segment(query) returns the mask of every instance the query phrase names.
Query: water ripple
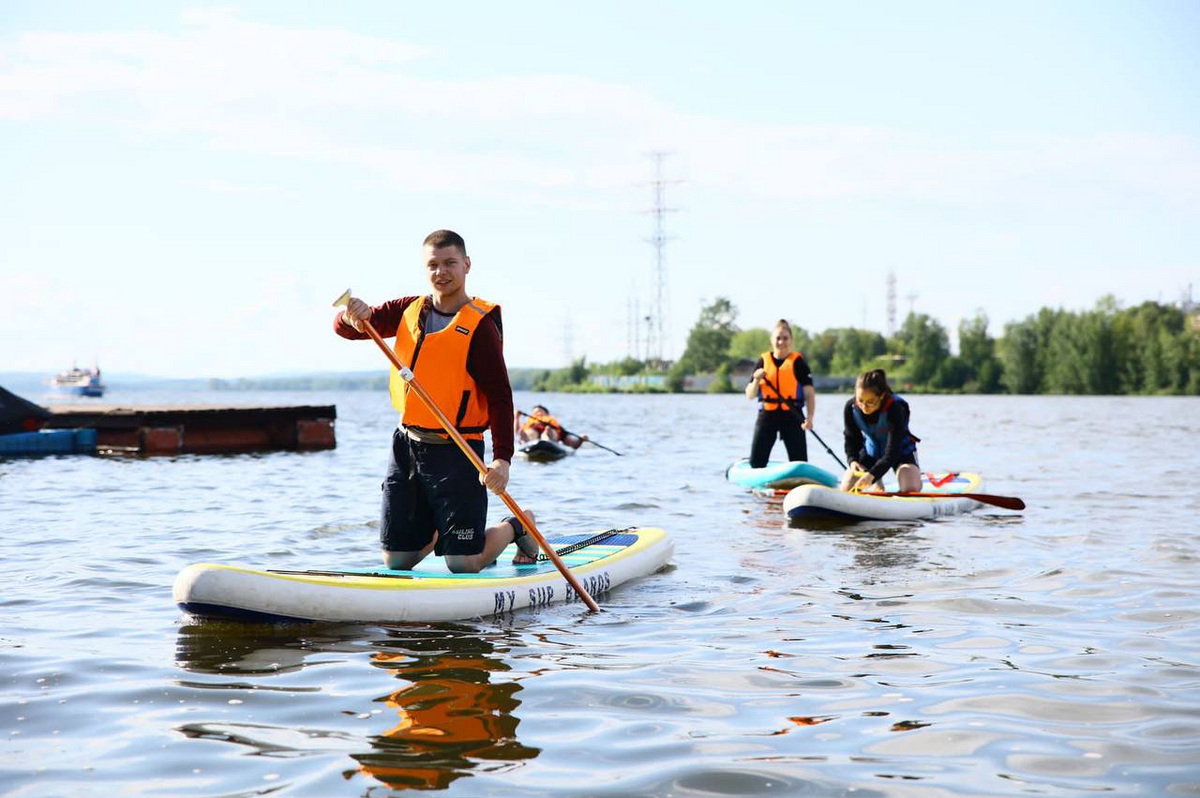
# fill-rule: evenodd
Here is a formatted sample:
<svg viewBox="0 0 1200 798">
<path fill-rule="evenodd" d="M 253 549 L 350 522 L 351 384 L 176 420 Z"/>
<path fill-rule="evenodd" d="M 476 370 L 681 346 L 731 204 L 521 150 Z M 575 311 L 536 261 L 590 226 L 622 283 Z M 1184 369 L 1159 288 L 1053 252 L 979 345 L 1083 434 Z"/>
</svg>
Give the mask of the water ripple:
<svg viewBox="0 0 1200 798">
<path fill-rule="evenodd" d="M 1195 399 L 1097 399 L 1080 415 L 1077 400 L 1052 397 L 919 397 L 924 460 L 979 469 L 992 492 L 1022 495 L 1030 510 L 1020 517 L 989 511 L 931 522 L 795 529 L 784 522 L 779 504 L 738 492 L 722 478 L 727 462 L 745 453 L 754 408 L 739 396 L 554 396 L 555 410 L 627 456 L 585 447 L 567 461 L 540 469 L 514 463 L 510 490 L 554 533 L 636 525 L 664 526 L 676 540 L 673 566 L 606 595 L 600 616 L 566 605 L 455 624 L 263 625 L 194 622 L 170 605 L 170 580 L 191 561 L 270 563 L 282 567 L 375 563 L 379 482 L 393 419 L 383 393 L 267 396 L 265 401 L 337 402 L 339 449 L 323 453 L 171 458 L 50 458 L 0 462 L 0 491 L 21 501 L 21 518 L 7 517 L 0 543 L 6 577 L 0 601 L 0 732 L 6 736 L 0 790 L 8 795 L 383 796 L 418 788 L 466 796 L 955 796 L 1200 794 L 1200 667 L 1197 498 L 1163 492 L 1158 452 L 1178 449 L 1180 419 L 1200 419 Z M 1120 485 L 1085 489 L 1059 464 L 1098 416 L 1113 426 L 1088 454 L 1098 473 L 1121 473 Z M 1004 429 L 1004 446 L 977 434 L 984 422 Z"/>
</svg>

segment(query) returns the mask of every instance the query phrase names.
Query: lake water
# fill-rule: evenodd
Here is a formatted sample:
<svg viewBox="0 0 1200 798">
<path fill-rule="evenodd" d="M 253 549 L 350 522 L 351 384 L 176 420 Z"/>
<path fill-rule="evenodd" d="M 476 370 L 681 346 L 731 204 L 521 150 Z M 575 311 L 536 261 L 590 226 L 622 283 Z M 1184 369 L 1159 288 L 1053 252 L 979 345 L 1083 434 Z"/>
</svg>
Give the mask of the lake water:
<svg viewBox="0 0 1200 798">
<path fill-rule="evenodd" d="M 384 393 L 155 395 L 114 392 L 104 400 L 338 405 L 338 449 L 329 452 L 168 458 L 57 457 L 0 462 L 0 794 L 15 796 L 382 796 L 420 788 L 461 796 L 815 796 L 1184 795 L 1200 793 L 1200 493 L 1200 400 L 1192 398 L 911 397 L 924 468 L 980 471 L 989 492 L 1024 497 L 1024 516 L 989 508 L 934 522 L 813 531 L 787 528 L 779 505 L 743 493 L 723 480 L 723 467 L 748 451 L 755 409 L 740 396 L 516 396 L 521 409 L 543 400 L 566 425 L 624 453 L 622 458 L 589 446 L 557 465 L 513 464 L 510 491 L 550 535 L 640 524 L 665 527 L 676 542 L 672 567 L 602 596 L 600 615 L 573 605 L 451 624 L 266 626 L 191 621 L 171 603 L 171 580 L 188 563 L 211 560 L 289 568 L 375 565 L 377 558 L 377 500 L 393 416 Z M 840 454 L 840 396 L 820 395 L 816 429 Z M 810 442 L 812 462 L 832 467 L 832 458 Z M 507 514 L 493 498 L 491 518 Z"/>
</svg>

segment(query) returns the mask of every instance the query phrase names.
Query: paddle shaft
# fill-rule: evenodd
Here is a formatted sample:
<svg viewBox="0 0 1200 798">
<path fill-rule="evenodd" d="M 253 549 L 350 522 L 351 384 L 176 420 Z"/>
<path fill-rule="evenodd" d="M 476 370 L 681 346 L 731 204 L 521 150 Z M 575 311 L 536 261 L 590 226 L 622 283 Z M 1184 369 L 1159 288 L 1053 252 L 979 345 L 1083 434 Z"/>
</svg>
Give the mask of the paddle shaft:
<svg viewBox="0 0 1200 798">
<path fill-rule="evenodd" d="M 403 364 L 370 323 L 364 318 L 361 322 L 365 331 L 384 353 L 408 385 L 421 399 L 434 414 L 450 437 L 482 476 L 487 474 L 487 467 L 416 379 L 410 369 Z M 527 515 L 506 491 L 499 491 L 499 497 L 523 526 L 527 533 L 533 536 L 541 548 L 591 611 L 600 612 L 599 606 L 564 563 Z"/>
<path fill-rule="evenodd" d="M 764 375 L 763 380 L 773 390 L 779 398 L 780 403 L 784 404 L 803 422 L 804 418 L 802 413 L 795 405 L 795 400 L 783 397 L 782 393 L 776 385 Z M 812 434 L 836 462 L 844 469 L 849 468 L 833 451 L 812 428 L 807 431 Z"/>
<path fill-rule="evenodd" d="M 859 495 L 870 496 L 896 497 L 933 498 L 966 498 L 1007 509 L 1018 511 L 1025 509 L 1025 504 L 1021 498 L 978 493 L 944 493 L 922 492 L 878 492 L 862 491 Z"/>
<path fill-rule="evenodd" d="M 538 422 L 556 429 L 565 435 L 570 435 L 581 438 L 581 436 L 566 429 L 560 425 L 522 411 L 518 410 L 518 415 L 537 420 Z M 618 456 L 623 456 L 621 453 L 594 441 L 589 438 L 582 442 L 593 444 L 598 447 L 611 452 Z"/>
</svg>

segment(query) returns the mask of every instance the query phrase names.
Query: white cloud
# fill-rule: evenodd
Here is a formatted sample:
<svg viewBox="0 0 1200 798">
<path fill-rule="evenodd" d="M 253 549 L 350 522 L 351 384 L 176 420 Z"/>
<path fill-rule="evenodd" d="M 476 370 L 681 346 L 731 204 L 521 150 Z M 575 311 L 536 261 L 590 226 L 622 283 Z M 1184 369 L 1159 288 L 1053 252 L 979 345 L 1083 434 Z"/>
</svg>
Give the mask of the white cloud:
<svg viewBox="0 0 1200 798">
<path fill-rule="evenodd" d="M 299 30 L 245 20 L 226 8 L 186 11 L 179 29 L 169 33 L 140 31 L 88 34 L 24 33 L 0 53 L 0 118 L 18 121 L 81 119 L 117 127 L 136 137 L 198 135 L 208 148 L 308 162 L 351 166 L 415 191 L 453 188 L 480 196 L 559 204 L 628 203 L 630 186 L 645 179 L 644 152 L 666 142 L 699 178 L 698 186 L 775 203 L 862 198 L 964 203 L 1037 200 L 1045 202 L 1117 200 L 1126 191 L 1147 192 L 1194 207 L 1200 192 L 1200 146 L 1190 137 L 1098 133 L 1085 137 L 1008 135 L 971 139 L 863 126 L 754 124 L 674 111 L 641 88 L 570 75 L 496 76 L 451 80 L 420 77 L 409 67 L 434 53 L 427 47 L 335 30 Z"/>
</svg>

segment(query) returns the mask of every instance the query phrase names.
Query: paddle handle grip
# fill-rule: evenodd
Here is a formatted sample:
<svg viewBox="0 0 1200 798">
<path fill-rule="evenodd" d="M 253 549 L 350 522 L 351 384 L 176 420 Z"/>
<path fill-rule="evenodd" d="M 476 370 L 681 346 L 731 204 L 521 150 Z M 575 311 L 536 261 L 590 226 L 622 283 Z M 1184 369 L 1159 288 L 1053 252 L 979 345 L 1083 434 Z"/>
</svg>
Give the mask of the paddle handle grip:
<svg viewBox="0 0 1200 798">
<path fill-rule="evenodd" d="M 403 364 L 370 323 L 365 319 L 360 321 L 365 331 L 384 353 L 408 385 L 421 399 L 434 414 L 456 445 L 467 457 L 481 475 L 487 475 L 487 467 L 416 379 L 412 371 Z M 532 521 L 506 491 L 500 491 L 498 495 L 528 533 L 533 535 L 539 546 L 591 611 L 600 612 L 600 607 L 548 543 Z"/>
</svg>

